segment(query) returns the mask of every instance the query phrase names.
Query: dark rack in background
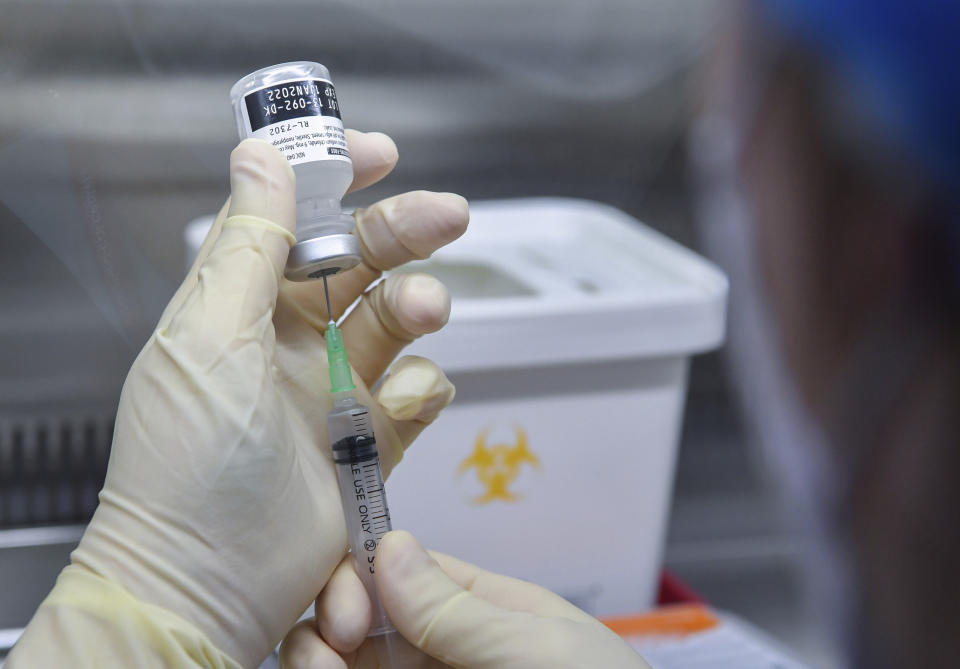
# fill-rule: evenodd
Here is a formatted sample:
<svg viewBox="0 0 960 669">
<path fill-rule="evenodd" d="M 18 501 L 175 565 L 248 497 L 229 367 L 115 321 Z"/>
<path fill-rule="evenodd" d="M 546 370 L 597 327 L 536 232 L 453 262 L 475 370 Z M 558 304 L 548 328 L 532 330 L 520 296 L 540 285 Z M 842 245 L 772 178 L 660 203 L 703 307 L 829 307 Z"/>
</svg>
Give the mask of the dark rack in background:
<svg viewBox="0 0 960 669">
<path fill-rule="evenodd" d="M 97 506 L 97 494 L 103 485 L 114 425 L 114 417 L 39 417 L 0 418 L 0 529 L 65 524 L 86 524 Z"/>
</svg>

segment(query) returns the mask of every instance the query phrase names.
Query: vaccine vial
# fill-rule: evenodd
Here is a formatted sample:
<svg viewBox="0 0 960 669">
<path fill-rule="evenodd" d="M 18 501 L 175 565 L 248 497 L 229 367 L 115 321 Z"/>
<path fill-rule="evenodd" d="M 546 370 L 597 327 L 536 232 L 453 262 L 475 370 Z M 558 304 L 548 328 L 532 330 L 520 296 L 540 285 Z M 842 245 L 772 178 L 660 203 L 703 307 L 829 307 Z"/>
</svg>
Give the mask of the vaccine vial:
<svg viewBox="0 0 960 669">
<path fill-rule="evenodd" d="M 256 71 L 237 81 L 230 93 L 240 138 L 258 138 L 269 142 L 285 156 L 296 174 L 297 242 L 289 253 L 284 275 L 290 280 L 303 281 L 337 273 L 357 265 L 361 259 L 359 242 L 352 233 L 354 222 L 352 216 L 342 213 L 341 200 L 353 179 L 352 164 L 346 142 L 339 104 L 329 72 L 325 66 L 314 62 L 298 61 L 271 66 Z"/>
</svg>

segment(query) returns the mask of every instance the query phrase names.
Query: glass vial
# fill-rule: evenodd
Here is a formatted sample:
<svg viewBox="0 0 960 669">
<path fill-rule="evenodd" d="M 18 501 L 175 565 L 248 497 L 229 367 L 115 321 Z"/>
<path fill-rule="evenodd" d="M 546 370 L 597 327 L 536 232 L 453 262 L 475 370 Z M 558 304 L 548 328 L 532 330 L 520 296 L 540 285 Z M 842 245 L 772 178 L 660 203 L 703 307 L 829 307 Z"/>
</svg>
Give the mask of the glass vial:
<svg viewBox="0 0 960 669">
<path fill-rule="evenodd" d="M 297 222 L 296 245 L 290 250 L 284 276 L 295 281 L 314 279 L 349 269 L 360 262 L 360 246 L 353 233 L 354 219 L 341 211 L 341 200 L 353 180 L 353 171 L 340 113 L 339 102 L 327 68 L 318 63 L 299 61 L 266 67 L 243 77 L 232 87 L 230 95 L 240 138 L 258 138 L 269 142 L 285 156 L 296 173 Z"/>
</svg>

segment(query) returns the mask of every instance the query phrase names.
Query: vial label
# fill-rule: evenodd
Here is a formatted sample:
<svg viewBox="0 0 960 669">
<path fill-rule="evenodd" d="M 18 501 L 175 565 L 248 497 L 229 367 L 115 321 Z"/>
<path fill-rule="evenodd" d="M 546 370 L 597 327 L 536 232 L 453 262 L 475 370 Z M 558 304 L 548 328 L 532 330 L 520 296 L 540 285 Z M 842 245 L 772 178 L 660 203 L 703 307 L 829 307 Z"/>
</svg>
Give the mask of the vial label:
<svg viewBox="0 0 960 669">
<path fill-rule="evenodd" d="M 275 83 L 247 94 L 244 99 L 244 114 L 249 136 L 268 141 L 284 155 L 291 164 L 330 160 L 350 161 L 345 135 L 335 90 L 331 82 L 320 79 L 301 79 Z"/>
</svg>

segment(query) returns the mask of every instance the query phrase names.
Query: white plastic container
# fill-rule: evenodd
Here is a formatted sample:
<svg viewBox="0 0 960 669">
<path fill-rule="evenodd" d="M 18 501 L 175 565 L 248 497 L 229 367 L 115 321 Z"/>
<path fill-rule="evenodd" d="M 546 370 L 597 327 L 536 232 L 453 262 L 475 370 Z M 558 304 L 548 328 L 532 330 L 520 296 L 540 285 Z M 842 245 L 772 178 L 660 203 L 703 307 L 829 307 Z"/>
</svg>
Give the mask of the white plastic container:
<svg viewBox="0 0 960 669">
<path fill-rule="evenodd" d="M 394 528 L 410 529 L 426 546 L 552 589 L 596 616 L 632 613 L 654 604 L 691 354 L 717 348 L 724 336 L 727 278 L 714 266 L 615 208 L 567 198 L 472 202 L 470 228 L 462 239 L 402 271 L 429 271 L 445 281 L 453 296 L 452 316 L 443 332 L 416 341 L 407 352 L 434 358 L 457 386 L 456 400 L 410 449 L 386 485 Z M 195 249 L 203 239 L 202 223 L 187 233 Z"/>
<path fill-rule="evenodd" d="M 462 239 L 405 270 L 432 272 L 446 282 L 453 296 L 452 316 L 444 331 L 415 342 L 408 351 L 437 361 L 457 387 L 456 400 L 411 448 L 386 485 L 394 527 L 409 529 L 427 546 L 550 588 L 597 616 L 637 612 L 655 601 L 691 354 L 716 348 L 724 337 L 727 278 L 711 264 L 616 209 L 585 201 L 558 198 L 472 203 L 470 228 Z"/>
</svg>

